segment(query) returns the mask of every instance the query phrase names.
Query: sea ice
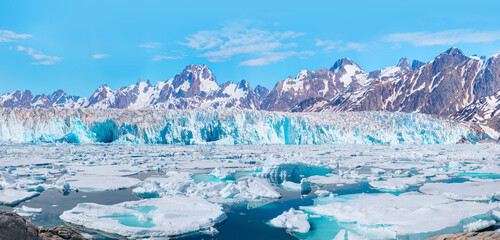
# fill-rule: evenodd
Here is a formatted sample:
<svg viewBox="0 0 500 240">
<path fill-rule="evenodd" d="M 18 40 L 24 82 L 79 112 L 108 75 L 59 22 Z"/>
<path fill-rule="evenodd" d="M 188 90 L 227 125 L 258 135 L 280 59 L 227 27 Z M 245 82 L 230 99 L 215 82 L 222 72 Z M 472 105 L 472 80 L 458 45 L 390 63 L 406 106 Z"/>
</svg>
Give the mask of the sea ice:
<svg viewBox="0 0 500 240">
<path fill-rule="evenodd" d="M 294 232 L 305 233 L 309 231 L 310 227 L 310 225 L 308 221 L 308 216 L 302 211 L 291 208 L 289 211 L 285 211 L 280 215 L 275 218 L 274 218 L 269 222 L 272 226 L 280 228 L 285 228 L 289 230 Z"/>
<path fill-rule="evenodd" d="M 0 190 L 0 204 L 9 205 L 16 205 L 21 202 L 37 196 L 41 193 L 30 191 L 28 191 L 20 189 L 2 189 L 4 190 Z"/>
<path fill-rule="evenodd" d="M 420 184 L 426 181 L 426 178 L 422 176 L 412 176 L 414 177 L 402 178 L 390 178 L 384 181 L 373 181 L 369 183 L 370 185 L 371 186 L 375 188 L 388 190 L 395 191 L 403 191 L 407 189 L 407 188 L 411 186 Z"/>
<path fill-rule="evenodd" d="M 108 176 L 104 175 L 86 174 L 78 174 L 74 175 L 66 174 L 59 178 L 55 183 L 56 187 L 66 191 L 71 190 L 77 190 L 86 192 L 99 191 L 107 191 L 130 188 L 140 183 L 140 180 L 134 178 L 115 176 L 112 175 Z"/>
<path fill-rule="evenodd" d="M 223 221 L 227 218 L 220 205 L 208 202 L 202 198 L 192 197 L 166 197 L 164 198 L 159 198 L 125 202 L 113 205 L 102 205 L 94 203 L 79 203 L 75 208 L 63 212 L 60 218 L 64 221 L 87 228 L 93 229 L 134 239 L 148 237 L 166 237 L 185 234 L 198 231 L 209 228 Z"/>
<path fill-rule="evenodd" d="M 492 182 L 474 182 L 452 183 L 427 183 L 420 187 L 420 192 L 428 194 L 439 195 L 452 199 L 459 200 L 484 201 L 496 200 L 500 200 L 500 181 L 496 181 Z"/>
<path fill-rule="evenodd" d="M 469 228 L 468 224 L 483 220 L 490 222 L 494 220 L 492 211 L 498 209 L 498 203 L 489 204 L 474 202 L 458 202 L 439 196 L 413 193 L 405 193 L 398 196 L 389 193 L 377 194 L 362 194 L 337 196 L 330 199 L 330 203 L 307 207 L 301 207 L 304 211 L 325 216 L 329 216 L 334 217 L 339 224 L 350 225 L 352 229 L 368 238 L 399 238 L 410 235 L 417 234 L 421 238 L 433 236 L 438 234 L 462 232 Z"/>
<path fill-rule="evenodd" d="M 23 206 L 19 208 L 19 207 L 14 208 L 14 212 L 15 212 L 21 216 L 24 217 L 29 217 L 35 214 L 37 214 L 42 213 L 43 209 L 41 208 L 31 208 L 23 205 Z"/>
</svg>

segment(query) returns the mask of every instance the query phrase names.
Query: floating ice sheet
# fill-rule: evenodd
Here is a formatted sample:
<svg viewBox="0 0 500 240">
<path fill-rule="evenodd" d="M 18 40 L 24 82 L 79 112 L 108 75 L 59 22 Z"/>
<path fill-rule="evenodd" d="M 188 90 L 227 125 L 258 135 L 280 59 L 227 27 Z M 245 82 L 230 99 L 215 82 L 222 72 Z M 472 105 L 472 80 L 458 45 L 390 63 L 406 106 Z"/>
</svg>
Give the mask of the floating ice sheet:
<svg viewBox="0 0 500 240">
<path fill-rule="evenodd" d="M 99 191 L 106 191 L 122 189 L 130 188 L 140 183 L 140 180 L 134 178 L 126 177 L 113 176 L 89 174 L 82 174 L 70 175 L 68 174 L 63 176 L 56 181 L 55 185 L 63 190 L 77 190 L 86 192 Z"/>
<path fill-rule="evenodd" d="M 145 200 L 125 202 L 113 205 L 103 205 L 92 203 L 80 203 L 73 209 L 63 212 L 60 218 L 64 221 L 84 227 L 131 238 L 158 237 L 166 237 L 176 235 L 180 235 L 207 229 L 223 221 L 227 218 L 220 205 L 210 203 L 201 198 L 191 197 L 169 197 L 167 198 L 149 199 Z"/>
<path fill-rule="evenodd" d="M 460 200 L 484 201 L 499 200 L 500 198 L 500 181 L 495 181 L 493 182 L 474 182 L 452 183 L 427 183 L 422 186 L 419 190 L 424 193 L 429 194 L 440 195 L 451 199 Z"/>
<path fill-rule="evenodd" d="M 0 204 L 9 205 L 15 205 L 25 200 L 38 196 L 39 194 L 38 192 L 22 190 L 20 189 L 2 189 L 4 190 L 0 190 Z"/>
<path fill-rule="evenodd" d="M 368 238 L 396 238 L 411 235 L 417 235 L 422 238 L 444 233 L 462 232 L 485 221 L 489 222 L 493 221 L 492 211 L 499 208 L 497 203 L 490 204 L 474 202 L 458 202 L 439 196 L 414 193 L 406 193 L 396 196 L 392 194 L 385 193 L 383 194 L 367 194 L 345 195 L 332 198 L 330 203 L 307 207 L 300 207 L 305 211 L 321 215 L 334 217 L 338 223 L 350 228 Z M 483 228 L 485 224 L 480 224 Z"/>
</svg>

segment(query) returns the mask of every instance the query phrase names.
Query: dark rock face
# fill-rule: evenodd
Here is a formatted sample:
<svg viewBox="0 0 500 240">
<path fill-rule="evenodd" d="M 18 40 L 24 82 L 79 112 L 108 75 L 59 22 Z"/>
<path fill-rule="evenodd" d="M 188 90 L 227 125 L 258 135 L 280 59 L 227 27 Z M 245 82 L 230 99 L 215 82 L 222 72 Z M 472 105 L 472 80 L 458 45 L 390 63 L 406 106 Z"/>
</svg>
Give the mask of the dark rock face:
<svg viewBox="0 0 500 240">
<path fill-rule="evenodd" d="M 37 229 L 35 226 L 18 215 L 14 213 L 1 211 L 0 214 L 0 240 L 26 239 L 27 240 L 42 240 L 38 235 Z"/>
<path fill-rule="evenodd" d="M 456 113 L 451 116 L 451 118 L 459 120 L 466 121 L 479 124 L 490 128 L 496 130 L 500 130 L 500 91 L 495 94 L 488 96 L 482 97 L 476 100 L 471 104 Z M 490 136 L 497 139 L 494 140 L 500 140 L 500 136 Z M 492 135 L 492 133 L 488 133 Z"/>
<path fill-rule="evenodd" d="M 488 231 L 486 232 L 473 232 L 467 233 L 451 234 L 447 234 L 433 237 L 428 239 L 429 240 L 495 240 L 500 239 L 500 232 Z"/>
<path fill-rule="evenodd" d="M 258 95 L 258 99 L 260 103 L 261 102 L 269 95 L 270 91 L 266 88 L 260 85 L 256 85 L 258 86 L 254 89 L 254 92 Z"/>
<path fill-rule="evenodd" d="M 425 63 L 417 60 L 413 60 L 411 67 L 413 71 L 414 70 L 418 69 L 424 65 L 425 65 Z"/>
<path fill-rule="evenodd" d="M 314 97 L 305 100 L 301 102 L 292 108 L 291 107 L 290 112 L 315 112 L 319 109 L 318 106 L 321 107 L 329 101 L 321 97 Z"/>
<path fill-rule="evenodd" d="M 63 226 L 58 226 L 48 229 L 40 229 L 38 234 L 41 239 L 46 240 L 61 240 L 65 239 L 70 240 L 85 240 L 85 239 L 81 234 L 79 231 Z"/>
<path fill-rule="evenodd" d="M 86 240 L 79 231 L 63 226 L 59 226 L 48 229 L 39 229 L 29 222 L 24 219 L 16 213 L 10 212 L 0 211 L 0 240 L 13 240 L 17 239 L 22 240 L 61 240 L 65 239 L 74 240 Z"/>
</svg>

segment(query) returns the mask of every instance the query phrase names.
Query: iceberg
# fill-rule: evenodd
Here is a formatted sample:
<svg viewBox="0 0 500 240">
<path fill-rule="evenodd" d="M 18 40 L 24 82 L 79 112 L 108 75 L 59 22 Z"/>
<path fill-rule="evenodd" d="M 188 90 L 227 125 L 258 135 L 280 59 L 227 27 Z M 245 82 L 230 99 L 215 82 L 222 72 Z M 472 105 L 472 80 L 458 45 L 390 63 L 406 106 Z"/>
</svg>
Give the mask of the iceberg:
<svg viewBox="0 0 500 240">
<path fill-rule="evenodd" d="M 304 233 L 308 232 L 310 228 L 310 225 L 308 221 L 308 216 L 302 211 L 291 208 L 289 211 L 284 212 L 280 215 L 270 220 L 269 224 L 275 227 L 281 228 L 285 228 L 293 232 Z"/>
<path fill-rule="evenodd" d="M 380 144 L 421 144 L 456 143 L 462 139 L 475 140 L 474 132 L 469 126 L 452 121 L 421 114 L 386 112 L 301 113 L 293 113 L 239 110 L 195 110 L 191 111 L 157 110 L 90 109 L 14 109 L 2 108 L 0 112 L 0 141 L 11 142 L 56 142 L 79 143 L 110 143 L 181 144 L 185 145 L 200 144 L 228 145 L 241 144 L 359 144 L 367 145 Z"/>
<path fill-rule="evenodd" d="M 181 235 L 208 229 L 221 222 L 227 218 L 220 205 L 208 202 L 202 198 L 192 197 L 169 197 L 165 198 L 150 199 L 135 201 L 130 201 L 112 205 L 104 205 L 93 203 L 80 203 L 71 210 L 64 211 L 60 217 L 63 221 L 88 228 L 133 239 L 144 238 L 155 238 Z"/>
</svg>

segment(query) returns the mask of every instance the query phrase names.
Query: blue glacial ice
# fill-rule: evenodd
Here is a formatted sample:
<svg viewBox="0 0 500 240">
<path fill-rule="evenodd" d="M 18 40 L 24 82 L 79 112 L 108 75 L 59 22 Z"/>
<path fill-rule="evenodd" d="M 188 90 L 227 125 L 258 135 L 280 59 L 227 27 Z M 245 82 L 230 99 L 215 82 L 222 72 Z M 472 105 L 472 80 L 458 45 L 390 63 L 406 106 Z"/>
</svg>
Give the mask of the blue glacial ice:
<svg viewBox="0 0 500 240">
<path fill-rule="evenodd" d="M 212 144 L 222 145 L 245 144 L 401 144 L 405 143 L 420 144 L 455 143 L 462 139 L 477 140 L 479 135 L 475 133 L 466 125 L 421 114 L 378 112 L 320 113 L 288 113 L 257 111 L 216 110 L 194 111 L 147 110 L 131 111 L 115 109 L 31 109 L 0 109 L 0 141 L 9 142 L 57 142 L 80 143 L 144 143 L 193 145 Z"/>
</svg>

